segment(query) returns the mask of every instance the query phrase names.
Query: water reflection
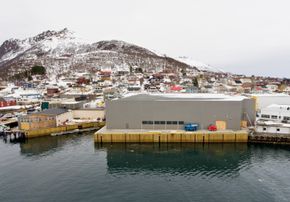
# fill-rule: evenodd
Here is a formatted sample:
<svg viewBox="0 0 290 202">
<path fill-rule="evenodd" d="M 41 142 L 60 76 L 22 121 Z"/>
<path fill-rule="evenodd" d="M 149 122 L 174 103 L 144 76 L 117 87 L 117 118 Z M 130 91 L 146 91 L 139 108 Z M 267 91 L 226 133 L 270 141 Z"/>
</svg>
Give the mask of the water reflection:
<svg viewBox="0 0 290 202">
<path fill-rule="evenodd" d="M 152 170 L 156 174 L 171 174 L 194 175 L 215 176 L 238 176 L 239 170 L 244 169 L 249 165 L 250 160 L 250 156 L 247 144 L 163 144 L 159 145 L 149 144 L 126 144 L 101 145 L 95 144 L 95 150 L 105 149 L 107 153 L 107 160 L 108 172 L 112 174 L 132 174 L 140 172 L 148 173 L 152 174 Z"/>
<path fill-rule="evenodd" d="M 289 173 L 290 161 L 290 146 L 242 144 L 166 144 L 159 145 L 145 144 L 94 145 L 92 133 L 31 139 L 25 143 L 17 144 L 5 144 L 0 140 L 0 201 L 18 201 L 22 199 L 29 201 L 265 201 L 289 201 L 290 195 L 289 189 L 290 185 L 290 177 Z"/>
<path fill-rule="evenodd" d="M 58 136 L 54 136 L 54 137 L 50 136 L 35 138 L 26 140 L 25 142 L 20 144 L 20 150 L 22 155 L 29 156 L 39 156 L 50 155 L 55 152 L 65 149 L 65 145 L 70 144 L 77 146 L 81 141 L 83 138 L 83 136 L 89 136 L 90 139 L 92 134 L 88 133 L 83 133 L 85 134 L 75 134 Z"/>
</svg>

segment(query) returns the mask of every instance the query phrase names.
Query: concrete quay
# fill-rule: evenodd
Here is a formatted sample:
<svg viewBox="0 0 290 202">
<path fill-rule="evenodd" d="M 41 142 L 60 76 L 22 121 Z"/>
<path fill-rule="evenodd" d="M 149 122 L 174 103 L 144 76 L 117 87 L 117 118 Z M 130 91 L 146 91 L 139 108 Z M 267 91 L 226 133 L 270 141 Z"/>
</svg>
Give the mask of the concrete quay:
<svg viewBox="0 0 290 202">
<path fill-rule="evenodd" d="M 97 143 L 235 143 L 248 142 L 248 131 L 244 130 L 236 131 L 229 130 L 217 131 L 209 131 L 203 130 L 191 132 L 187 131 L 177 130 L 110 130 L 104 127 L 96 132 L 94 136 L 94 141 Z"/>
</svg>

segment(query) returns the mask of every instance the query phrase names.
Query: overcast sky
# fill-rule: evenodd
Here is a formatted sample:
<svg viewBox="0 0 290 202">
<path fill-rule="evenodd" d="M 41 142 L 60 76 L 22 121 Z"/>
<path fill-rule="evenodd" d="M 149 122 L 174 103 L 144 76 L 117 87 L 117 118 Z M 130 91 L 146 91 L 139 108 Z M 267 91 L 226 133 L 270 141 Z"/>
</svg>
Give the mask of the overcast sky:
<svg viewBox="0 0 290 202">
<path fill-rule="evenodd" d="M 47 1 L 35 0 L 0 0 L 0 43 L 10 38 L 24 38 L 32 36 L 46 30 L 59 30 L 66 27 L 75 32 L 81 37 L 95 42 L 106 39 L 115 39 L 127 41 L 172 56 L 188 56 L 194 59 L 231 72 L 238 73 L 286 77 L 290 77 L 290 0 L 284 0 L 51 0 Z"/>
</svg>

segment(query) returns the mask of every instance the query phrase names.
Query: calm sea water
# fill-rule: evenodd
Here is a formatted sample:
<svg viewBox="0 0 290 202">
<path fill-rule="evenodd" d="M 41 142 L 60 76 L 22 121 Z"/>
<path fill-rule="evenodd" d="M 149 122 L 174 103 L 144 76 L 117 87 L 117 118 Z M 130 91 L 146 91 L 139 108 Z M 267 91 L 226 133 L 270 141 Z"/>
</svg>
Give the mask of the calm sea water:
<svg viewBox="0 0 290 202">
<path fill-rule="evenodd" d="M 137 144 L 125 145 L 94 145 L 92 134 L 51 137 L 34 139 L 22 144 L 5 143 L 0 139 L 0 202 L 13 201 L 109 201 L 264 201 L 290 201 L 290 148 L 285 146 L 234 144 L 199 144 L 141 145 Z"/>
</svg>

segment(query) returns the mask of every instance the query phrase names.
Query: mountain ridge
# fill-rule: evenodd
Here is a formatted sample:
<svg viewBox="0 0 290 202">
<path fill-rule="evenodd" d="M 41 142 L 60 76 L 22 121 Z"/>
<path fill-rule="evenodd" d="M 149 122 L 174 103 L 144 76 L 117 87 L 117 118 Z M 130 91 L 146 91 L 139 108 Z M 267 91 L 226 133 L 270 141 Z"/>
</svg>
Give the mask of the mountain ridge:
<svg viewBox="0 0 290 202">
<path fill-rule="evenodd" d="M 201 71 L 211 71 L 211 69 L 199 68 L 200 64 L 196 65 L 187 63 L 181 60 L 161 55 L 140 46 L 119 40 L 112 40 L 100 41 L 93 43 L 89 43 L 81 39 L 76 37 L 74 33 L 66 28 L 59 31 L 45 31 L 33 37 L 27 38 L 22 40 L 18 39 L 11 39 L 4 41 L 0 48 L 0 69 L 6 71 L 11 75 L 25 70 L 35 65 L 42 65 L 46 67 L 48 74 L 60 74 L 72 71 L 76 71 L 84 69 L 88 70 L 100 67 L 105 68 L 120 69 L 129 69 L 130 66 L 136 66 L 144 69 L 144 70 L 168 68 L 174 69 L 185 68 L 191 68 L 198 72 Z"/>
</svg>

